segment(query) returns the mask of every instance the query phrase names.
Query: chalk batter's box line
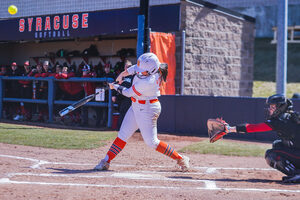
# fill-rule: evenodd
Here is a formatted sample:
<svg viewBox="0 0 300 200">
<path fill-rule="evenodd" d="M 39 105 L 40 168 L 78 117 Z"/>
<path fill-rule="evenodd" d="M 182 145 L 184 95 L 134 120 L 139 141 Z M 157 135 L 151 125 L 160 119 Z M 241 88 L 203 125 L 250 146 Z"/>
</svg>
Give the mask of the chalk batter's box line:
<svg viewBox="0 0 300 200">
<path fill-rule="evenodd" d="M 300 193 L 300 190 L 293 190 L 273 189 L 269 189 L 247 188 L 218 188 L 215 183 L 215 181 L 205 180 L 196 180 L 197 181 L 205 183 L 205 187 L 173 187 L 157 186 L 123 185 L 112 185 L 104 184 L 100 185 L 95 184 L 65 183 L 41 182 L 16 181 L 13 181 L 8 178 L 0 178 L 0 184 L 25 184 L 36 185 L 71 186 L 79 186 L 102 187 L 109 187 L 114 188 L 118 187 L 122 188 L 145 189 L 178 189 L 207 190 L 214 190 L 237 191 L 243 191 L 266 192 L 277 192 L 296 193 Z M 70 165 L 90 165 L 92 164 L 69 163 L 51 162 L 38 160 L 36 159 L 22 157 L 6 155 L 0 155 L 0 157 L 14 158 L 17 159 L 29 160 L 36 163 L 47 164 Z M 237 168 L 215 167 L 214 168 L 208 167 L 193 167 L 196 169 L 213 169 L 212 172 L 214 169 L 235 170 L 271 170 L 266 168 Z M 168 168 L 170 167 L 164 166 L 149 166 L 154 167 Z M 13 173 L 9 176 L 20 175 L 22 173 Z M 119 166 L 136 166 L 134 165 L 123 165 L 119 164 Z M 170 173 L 174 174 L 174 172 L 160 172 L 163 173 Z M 135 177 L 134 179 L 144 179 L 146 178 L 141 178 Z M 168 179 L 168 181 L 180 181 L 178 180 L 174 180 Z M 192 180 L 182 180 L 179 180 L 187 182 Z M 39 176 L 39 174 L 33 174 L 31 175 Z M 152 172 L 154 171 L 143 171 L 145 172 Z M 44 176 L 53 176 L 48 174 Z M 138 171 L 139 173 L 144 172 L 142 171 Z M 189 174 L 195 174 L 194 172 Z M 151 178 L 150 180 L 156 180 Z M 156 174 L 159 172 L 154 172 Z M 133 179 L 133 177 L 129 178 Z M 182 174 L 182 172 L 179 173 Z M 188 173 L 183 173 L 186 174 Z M 29 175 L 31 174 L 26 174 Z"/>
<path fill-rule="evenodd" d="M 35 163 L 35 164 L 30 167 L 33 168 L 38 168 L 39 166 L 43 165 L 68 165 L 87 166 L 95 166 L 95 164 L 81 163 L 77 163 L 57 162 L 53 162 L 31 158 L 22 157 L 18 156 L 6 155 L 0 155 L 0 157 L 4 157 L 8 158 L 26 160 L 31 161 Z M 265 171 L 276 171 L 275 169 L 269 168 L 246 168 L 226 167 L 207 167 L 195 166 L 190 169 L 197 169 L 209 171 L 220 170 L 246 170 L 251 171 L 253 170 L 258 171 L 256 170 Z M 117 167 L 136 167 L 136 165 L 114 163 L 113 165 Z M 163 166 L 149 165 L 148 168 L 170 168 L 170 166 Z M 37 166 L 38 166 L 38 167 L 34 167 Z"/>
</svg>

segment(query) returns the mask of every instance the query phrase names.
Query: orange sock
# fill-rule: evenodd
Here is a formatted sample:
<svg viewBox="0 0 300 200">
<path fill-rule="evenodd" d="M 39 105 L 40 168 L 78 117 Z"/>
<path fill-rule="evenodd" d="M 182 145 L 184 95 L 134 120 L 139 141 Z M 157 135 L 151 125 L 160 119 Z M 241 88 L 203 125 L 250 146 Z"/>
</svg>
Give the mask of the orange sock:
<svg viewBox="0 0 300 200">
<path fill-rule="evenodd" d="M 177 153 L 174 148 L 170 147 L 171 146 L 166 143 L 162 141 L 161 140 L 158 146 L 157 145 L 156 151 L 157 151 L 166 155 L 172 158 L 173 159 L 182 159 L 181 155 L 180 157 L 180 154 Z"/>
<path fill-rule="evenodd" d="M 114 159 L 118 154 L 119 153 L 120 153 L 126 144 L 126 142 L 125 142 L 119 138 L 117 137 L 111 146 L 108 152 L 107 151 L 108 161 L 106 162 L 110 163 L 110 161 Z"/>
</svg>

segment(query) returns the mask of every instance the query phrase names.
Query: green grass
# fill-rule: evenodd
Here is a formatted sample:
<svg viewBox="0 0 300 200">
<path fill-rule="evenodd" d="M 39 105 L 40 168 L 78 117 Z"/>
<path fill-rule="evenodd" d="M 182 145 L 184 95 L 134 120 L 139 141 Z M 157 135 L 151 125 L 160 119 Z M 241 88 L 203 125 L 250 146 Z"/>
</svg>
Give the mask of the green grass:
<svg viewBox="0 0 300 200">
<path fill-rule="evenodd" d="M 255 38 L 254 61 L 254 76 L 253 93 L 253 97 L 267 97 L 276 93 L 276 85 L 275 81 L 276 77 L 276 45 L 269 42 L 273 39 L 271 38 Z M 292 97 L 294 93 L 300 93 L 300 67 L 299 63 L 300 49 L 300 44 L 292 44 L 288 43 L 287 74 L 287 97 L 290 98 Z"/>
<path fill-rule="evenodd" d="M 112 140 L 117 136 L 117 132 L 113 131 L 112 132 L 106 131 L 93 131 L 79 130 L 59 129 L 47 128 L 12 124 L 0 123 L 0 142 L 2 143 L 32 146 L 49 148 L 60 149 L 90 149 L 99 147 L 105 145 L 106 142 Z"/>
<path fill-rule="evenodd" d="M 259 81 L 254 81 L 253 86 L 253 97 L 267 97 L 272 95 L 276 93 L 276 84 L 275 82 Z M 300 91 L 300 83 L 287 83 L 287 90 L 286 94 L 287 98 L 292 98 L 293 94 L 295 93 L 299 93 Z"/>
<path fill-rule="evenodd" d="M 189 152 L 203 154 L 213 154 L 231 156 L 246 156 L 259 157 L 263 157 L 267 149 L 271 148 L 271 144 L 252 144 L 239 141 L 220 140 L 214 143 L 209 143 L 208 139 L 195 144 L 187 146 L 180 150 L 180 152 Z"/>
</svg>

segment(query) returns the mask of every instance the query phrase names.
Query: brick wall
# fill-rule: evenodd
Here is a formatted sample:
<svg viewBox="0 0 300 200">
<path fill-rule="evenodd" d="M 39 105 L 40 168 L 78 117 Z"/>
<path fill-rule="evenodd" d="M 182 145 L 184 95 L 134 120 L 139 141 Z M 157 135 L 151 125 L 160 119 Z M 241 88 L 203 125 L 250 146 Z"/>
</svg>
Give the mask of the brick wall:
<svg viewBox="0 0 300 200">
<path fill-rule="evenodd" d="M 185 64 L 184 95 L 202 95 L 225 96 L 252 96 L 253 72 L 254 31 L 254 24 L 250 22 L 204 7 L 183 1 L 181 5 L 181 30 L 186 30 Z M 179 93 L 181 80 L 180 81 L 181 67 L 180 52 L 181 32 L 176 33 L 177 41 L 177 53 L 176 51 L 177 63 L 176 92 Z"/>
</svg>

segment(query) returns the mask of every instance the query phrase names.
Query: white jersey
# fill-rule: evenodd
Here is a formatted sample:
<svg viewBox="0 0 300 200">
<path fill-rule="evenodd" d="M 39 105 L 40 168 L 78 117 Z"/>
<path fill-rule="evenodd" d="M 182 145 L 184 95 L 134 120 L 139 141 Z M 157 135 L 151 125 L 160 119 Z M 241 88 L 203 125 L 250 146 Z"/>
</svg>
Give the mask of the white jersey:
<svg viewBox="0 0 300 200">
<path fill-rule="evenodd" d="M 133 80 L 132 86 L 129 88 L 123 88 L 121 93 L 125 96 L 129 97 L 133 97 L 138 100 L 147 100 L 156 99 L 159 95 L 160 97 L 160 78 L 159 73 L 155 73 L 155 74 L 147 76 L 142 76 L 136 75 Z M 137 66 L 133 66 L 127 69 L 127 70 L 130 75 L 132 75 L 136 73 L 135 68 Z M 115 88 L 116 90 L 119 86 L 115 84 Z"/>
</svg>

